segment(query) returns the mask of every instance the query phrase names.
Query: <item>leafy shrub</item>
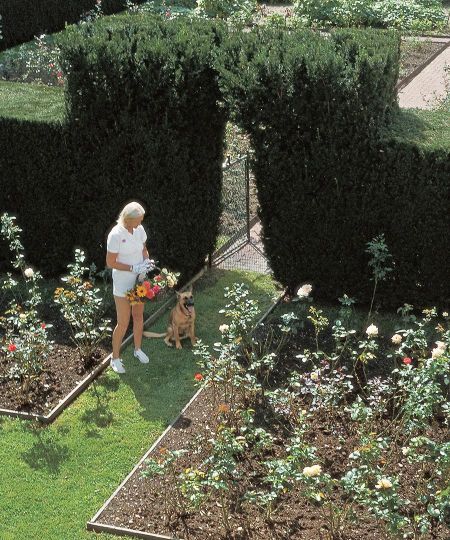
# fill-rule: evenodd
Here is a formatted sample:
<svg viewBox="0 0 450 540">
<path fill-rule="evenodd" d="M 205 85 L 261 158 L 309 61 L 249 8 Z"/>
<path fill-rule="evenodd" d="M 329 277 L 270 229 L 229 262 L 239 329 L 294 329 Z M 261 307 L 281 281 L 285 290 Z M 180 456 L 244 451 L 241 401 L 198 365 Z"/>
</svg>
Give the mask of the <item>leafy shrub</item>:
<svg viewBox="0 0 450 540">
<path fill-rule="evenodd" d="M 357 26 L 392 27 L 396 28 L 423 31 L 427 30 L 442 29 L 446 23 L 446 16 L 440 0 L 325 0 L 318 2 L 314 0 L 295 0 L 295 13 L 308 24 L 312 25 L 333 26 Z"/>
<path fill-rule="evenodd" d="M 197 0 L 197 7 L 196 12 L 201 15 L 214 18 L 225 19 L 231 20 L 237 22 L 247 23 L 251 22 L 254 14 L 257 8 L 257 0 Z"/>
<path fill-rule="evenodd" d="M 0 51 L 20 43 L 26 42 L 43 33 L 53 33 L 64 29 L 65 25 L 77 22 L 83 14 L 94 11 L 99 4 L 98 0 L 41 0 L 37 3 L 32 0 L 0 0 L 0 11 L 2 18 L 3 40 L 0 40 Z M 100 0 L 101 8 L 106 15 L 122 11 L 128 6 L 126 0 Z M 140 3 L 145 0 L 135 0 L 135 3 Z"/>
<path fill-rule="evenodd" d="M 239 122 L 248 132 L 254 149 L 253 166 L 258 192 L 265 248 L 276 278 L 293 292 L 304 281 L 317 283 L 317 297 L 333 299 L 347 292 L 364 302 L 370 302 L 365 244 L 371 238 L 384 233 L 394 260 L 392 279 L 381 285 L 385 304 L 396 307 L 405 299 L 424 306 L 430 302 L 443 303 L 448 299 L 448 245 L 450 227 L 444 201 L 448 199 L 449 160 L 447 152 L 421 150 L 415 145 L 392 141 L 383 130 L 397 112 L 395 85 L 398 73 L 399 39 L 397 32 L 377 30 L 337 30 L 327 40 L 305 30 L 285 31 L 257 29 L 242 38 L 242 45 L 235 55 L 236 69 L 226 74 L 226 85 Z"/>
<path fill-rule="evenodd" d="M 82 250 L 76 249 L 73 263 L 68 265 L 69 275 L 61 278 L 65 286 L 56 288 L 54 295 L 54 300 L 59 306 L 62 314 L 71 329 L 72 339 L 83 363 L 87 367 L 96 349 L 111 332 L 109 325 L 111 321 L 103 317 L 103 306 L 99 288 L 95 287 L 88 267 L 84 266 L 86 257 Z"/>
<path fill-rule="evenodd" d="M 66 76 L 67 121 L 63 125 L 34 123 L 0 118 L 0 174 L 5 188 L 1 195 L 2 207 L 16 214 L 25 225 L 25 234 L 31 261 L 39 261 L 44 273 L 62 272 L 69 261 L 74 246 L 81 246 L 98 267 L 103 267 L 106 232 L 126 200 L 138 198 L 147 210 L 146 223 L 152 256 L 161 263 L 188 276 L 199 269 L 214 246 L 219 222 L 225 123 L 227 115 L 218 81 L 219 46 L 226 37 L 225 27 L 218 23 L 201 20 L 167 20 L 141 13 L 138 18 L 129 15 L 115 21 L 104 19 L 68 29 L 60 43 L 62 54 L 61 60 Z M 28 196 L 32 185 L 33 197 Z"/>
<path fill-rule="evenodd" d="M 18 379 L 25 394 L 29 392 L 32 382 L 37 378 L 43 369 L 43 365 L 52 347 L 47 335 L 48 329 L 52 326 L 42 321 L 39 314 L 39 309 L 42 302 L 41 284 L 42 278 L 40 273 L 28 266 L 21 238 L 21 228 L 15 223 L 15 218 L 4 212 L 1 217 L 1 234 L 6 240 L 12 255 L 12 265 L 16 271 L 20 272 L 20 279 L 25 282 L 26 292 L 24 297 L 19 292 L 19 280 L 9 273 L 0 284 L 0 290 L 9 292 L 12 296 L 5 311 L 0 318 L 0 329 L 2 333 L 2 346 L 0 353 L 6 355 L 10 367 L 8 373 L 9 378 Z"/>
</svg>

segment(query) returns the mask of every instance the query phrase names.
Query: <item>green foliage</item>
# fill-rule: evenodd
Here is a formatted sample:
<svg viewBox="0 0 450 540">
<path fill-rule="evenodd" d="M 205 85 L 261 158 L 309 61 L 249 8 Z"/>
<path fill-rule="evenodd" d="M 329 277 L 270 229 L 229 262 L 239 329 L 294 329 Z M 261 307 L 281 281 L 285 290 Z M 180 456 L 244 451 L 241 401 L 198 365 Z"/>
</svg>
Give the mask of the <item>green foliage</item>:
<svg viewBox="0 0 450 540">
<path fill-rule="evenodd" d="M 64 270 L 74 246 L 81 245 L 99 268 L 104 264 L 104 237 L 124 202 L 138 198 L 147 210 L 146 225 L 152 257 L 187 277 L 199 269 L 215 243 L 219 220 L 225 123 L 227 116 L 218 83 L 219 46 L 226 35 L 223 25 L 202 20 L 165 20 L 161 17 L 141 14 L 124 16 L 114 21 L 106 18 L 69 29 L 60 39 L 61 59 L 66 76 L 66 123 L 61 126 L 0 119 L 0 174 L 6 187 L 2 194 L 3 206 L 15 213 L 26 226 L 25 234 L 31 260 L 42 260 L 42 272 L 55 273 Z M 43 208 L 49 209 L 48 219 L 40 226 Z M 42 237 L 52 245 L 42 254 Z M 33 198 L 26 195 L 33 184 Z M 33 234 L 39 228 L 40 235 Z"/>
<path fill-rule="evenodd" d="M 335 26 L 355 26 L 392 27 L 396 28 L 421 31 L 441 29 L 445 26 L 446 16 L 442 8 L 442 2 L 438 0 L 323 0 L 319 1 L 313 0 L 295 0 L 295 11 L 308 25 Z"/>
<path fill-rule="evenodd" d="M 0 318 L 0 329 L 2 336 L 2 343 L 1 354 L 6 356 L 9 366 L 7 377 L 18 380 L 25 395 L 30 391 L 33 380 L 37 379 L 42 370 L 43 364 L 52 348 L 47 335 L 48 329 L 51 325 L 45 324 L 40 317 L 39 308 L 42 303 L 42 277 L 39 272 L 27 266 L 24 249 L 21 239 L 21 229 L 15 222 L 15 218 L 5 213 L 1 215 L 1 235 L 7 240 L 12 256 L 12 264 L 15 269 L 20 272 L 25 285 L 26 292 L 24 296 L 21 294 L 19 282 L 9 273 L 0 284 L 1 292 L 7 291 L 12 297 L 7 308 Z"/>
<path fill-rule="evenodd" d="M 386 281 L 379 284 L 385 305 L 397 306 L 406 300 L 414 303 L 443 302 L 448 298 L 448 248 L 450 227 L 444 201 L 448 200 L 449 159 L 446 151 L 427 152 L 414 145 L 392 140 L 385 128 L 397 109 L 395 86 L 398 74 L 399 36 L 395 31 L 369 30 L 337 30 L 327 40 L 308 30 L 284 31 L 258 28 L 241 38 L 241 46 L 234 51 L 236 68 L 226 74 L 226 84 L 240 124 L 248 131 L 254 151 L 253 164 L 259 198 L 265 248 L 276 278 L 293 292 L 304 281 L 317 284 L 315 297 L 332 300 L 346 292 L 360 301 L 370 302 L 368 258 L 363 249 L 369 239 L 383 232 L 396 265 Z"/>
<path fill-rule="evenodd" d="M 34 36 L 46 33 L 52 33 L 64 29 L 65 25 L 77 22 L 83 14 L 93 11 L 100 5 L 105 14 L 115 13 L 124 10 L 127 6 L 126 0 L 101 0 L 100 4 L 95 0 L 41 0 L 37 3 L 32 0 L 0 0 L 0 12 L 2 16 L 2 24 L 3 40 L 0 40 L 0 51 L 14 45 L 32 40 Z M 145 0 L 135 0 L 135 3 L 141 3 Z"/>
<path fill-rule="evenodd" d="M 288 380 L 279 377 L 287 355 L 278 355 L 278 345 L 271 342 L 271 335 L 258 328 L 249 336 L 247 306 L 254 305 L 246 287 L 237 285 L 227 291 L 228 304 L 222 311 L 231 323 L 219 326 L 223 340 L 215 343 L 213 356 L 202 343 L 197 348 L 205 391 L 224 398 L 215 412 L 217 403 L 213 403 L 211 419 L 197 437 L 187 443 L 192 460 L 189 468 L 174 474 L 170 457 L 165 485 L 173 486 L 168 499 L 181 497 L 185 499 L 171 519 L 177 519 L 187 508 L 203 514 L 209 505 L 218 504 L 226 534 L 231 537 L 245 523 L 250 527 L 262 519 L 271 520 L 273 514 L 284 504 L 293 504 L 285 495 L 293 489 L 303 504 L 314 506 L 314 516 L 319 512 L 330 538 L 343 538 L 350 522 L 358 523 L 368 512 L 388 536 L 420 539 L 446 528 L 450 506 L 448 483 L 450 460 L 450 443 L 440 441 L 443 430 L 434 431 L 443 415 L 449 418 L 448 377 L 450 333 L 447 323 L 439 325 L 437 329 L 442 339 L 432 351 L 424 335 L 424 326 L 434 323 L 435 309 L 424 311 L 424 317 L 405 330 L 398 330 L 401 341 L 393 340 L 388 346 L 400 365 L 386 377 L 375 377 L 362 384 L 345 371 L 347 360 L 356 358 L 371 345 L 371 351 L 378 351 L 379 330 L 374 324 L 364 331 L 335 332 L 343 324 L 339 319 L 334 321 L 333 330 L 336 343 L 331 352 L 324 352 L 322 338 L 316 354 L 306 349 L 297 357 L 311 364 L 311 372 L 290 362 Z M 340 450 L 340 442 L 352 441 L 337 474 L 334 459 L 329 459 L 329 443 L 317 448 L 317 421 L 323 430 L 331 431 L 331 445 Z M 294 313 L 275 318 L 272 325 L 292 335 L 300 324 Z M 368 245 L 374 261 L 383 262 L 378 269 L 385 268 L 387 251 L 381 236 Z M 309 317 L 297 301 L 297 314 L 309 321 L 316 330 L 326 324 L 317 307 Z M 271 356 L 270 377 L 259 369 L 262 359 Z M 307 299 L 311 288 L 304 284 L 298 295 L 299 300 Z M 248 347 L 259 348 L 265 355 L 248 355 Z M 160 462 L 152 463 L 153 475 L 162 473 Z M 414 354 L 414 365 L 406 361 L 405 354 Z M 377 362 L 375 355 L 367 356 L 366 362 Z M 345 307 L 352 304 L 347 296 L 343 299 Z M 404 480 L 414 473 L 414 482 Z M 239 351 L 236 344 L 248 344 Z M 412 464 L 420 464 L 417 468 L 405 468 Z"/>
<path fill-rule="evenodd" d="M 228 20 L 235 22 L 246 23 L 250 23 L 252 20 L 257 7 L 257 0 L 197 0 L 197 13 L 204 16 Z"/>
<path fill-rule="evenodd" d="M 102 318 L 103 312 L 102 299 L 100 293 L 100 289 L 94 286 L 91 274 L 88 267 L 84 266 L 86 257 L 82 250 L 76 249 L 75 253 L 74 262 L 68 265 L 69 275 L 61 278 L 65 286 L 55 289 L 54 300 L 59 306 L 64 318 L 69 325 L 72 332 L 72 339 L 77 349 L 81 359 L 87 366 L 99 344 L 111 333 L 110 320 Z"/>
</svg>

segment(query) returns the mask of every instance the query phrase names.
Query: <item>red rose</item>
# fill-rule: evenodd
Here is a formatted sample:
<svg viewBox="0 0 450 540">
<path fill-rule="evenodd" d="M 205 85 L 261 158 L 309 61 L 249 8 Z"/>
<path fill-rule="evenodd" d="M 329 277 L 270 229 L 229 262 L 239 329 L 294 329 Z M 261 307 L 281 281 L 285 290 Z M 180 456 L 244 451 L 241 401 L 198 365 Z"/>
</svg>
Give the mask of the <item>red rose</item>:
<svg viewBox="0 0 450 540">
<path fill-rule="evenodd" d="M 154 281 L 158 282 L 162 280 L 163 279 L 161 275 L 158 275 L 154 277 Z"/>
<path fill-rule="evenodd" d="M 44 329 L 46 328 L 46 324 L 45 323 L 41 323 L 41 328 Z"/>
<path fill-rule="evenodd" d="M 161 287 L 157 285 L 154 285 L 152 288 L 152 289 L 155 294 L 159 294 L 158 293 L 161 289 Z"/>
<path fill-rule="evenodd" d="M 412 363 L 412 359 L 409 357 L 405 357 L 404 359 L 403 357 L 402 363 L 406 365 L 410 365 Z"/>
<path fill-rule="evenodd" d="M 151 288 L 151 285 L 149 281 L 145 281 L 141 284 L 148 290 Z"/>
<path fill-rule="evenodd" d="M 197 373 L 194 375 L 194 379 L 198 381 L 202 381 L 203 379 L 203 375 L 201 373 Z"/>
<path fill-rule="evenodd" d="M 147 298 L 150 299 L 154 298 L 155 296 L 155 294 L 153 290 L 152 289 L 148 289 L 146 295 Z"/>
<path fill-rule="evenodd" d="M 15 344 L 14 343 L 10 343 L 8 347 L 8 350 L 11 352 L 15 352 L 17 348 Z"/>
</svg>

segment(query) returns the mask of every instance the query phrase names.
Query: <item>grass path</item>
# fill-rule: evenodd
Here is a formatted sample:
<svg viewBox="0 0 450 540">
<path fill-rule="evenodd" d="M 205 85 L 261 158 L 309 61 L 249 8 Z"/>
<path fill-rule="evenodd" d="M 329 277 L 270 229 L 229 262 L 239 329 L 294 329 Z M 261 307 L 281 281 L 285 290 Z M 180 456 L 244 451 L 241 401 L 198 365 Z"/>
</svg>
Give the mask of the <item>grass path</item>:
<svg viewBox="0 0 450 540">
<path fill-rule="evenodd" d="M 143 347 L 152 359 L 150 365 L 141 365 L 132 357 L 132 349 L 128 346 L 123 355 L 127 373 L 121 377 L 109 370 L 79 398 L 51 426 L 42 428 L 31 422 L 0 418 L 0 540 L 77 540 L 99 538 L 115 538 L 110 535 L 95 536 L 85 530 L 85 524 L 96 512 L 151 444 L 178 413 L 196 390 L 193 379 L 197 367 L 190 345 L 185 344 L 182 351 L 169 350 L 160 339 L 145 340 Z M 225 319 L 217 312 L 224 305 L 223 288 L 237 281 L 247 283 L 263 309 L 267 308 L 274 294 L 274 288 L 268 276 L 244 272 L 232 272 L 209 273 L 194 288 L 198 321 L 197 335 L 209 344 L 216 341 L 219 335 L 218 327 Z M 166 314 L 152 330 L 163 331 L 167 318 Z"/>
<path fill-rule="evenodd" d="M 4 81 L 0 81 L 0 117 L 43 122 L 60 122 L 63 120 L 65 107 L 64 102 L 64 93 L 62 88 L 43 85 Z"/>
</svg>

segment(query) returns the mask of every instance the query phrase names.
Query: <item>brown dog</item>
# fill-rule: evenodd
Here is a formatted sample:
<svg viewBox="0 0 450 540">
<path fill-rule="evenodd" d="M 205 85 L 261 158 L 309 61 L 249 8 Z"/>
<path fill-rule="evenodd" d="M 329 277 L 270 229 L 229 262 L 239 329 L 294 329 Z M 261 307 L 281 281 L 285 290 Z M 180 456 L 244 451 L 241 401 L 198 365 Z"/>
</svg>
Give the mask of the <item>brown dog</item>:
<svg viewBox="0 0 450 540">
<path fill-rule="evenodd" d="M 177 304 L 171 311 L 169 318 L 169 325 L 166 333 L 156 333 L 144 331 L 143 335 L 147 337 L 164 337 L 165 343 L 169 346 L 173 346 L 173 340 L 177 349 L 182 349 L 180 339 L 189 337 L 193 346 L 196 341 L 194 326 L 196 318 L 192 290 L 191 288 L 186 291 L 181 293 L 176 292 L 178 299 Z"/>
</svg>

